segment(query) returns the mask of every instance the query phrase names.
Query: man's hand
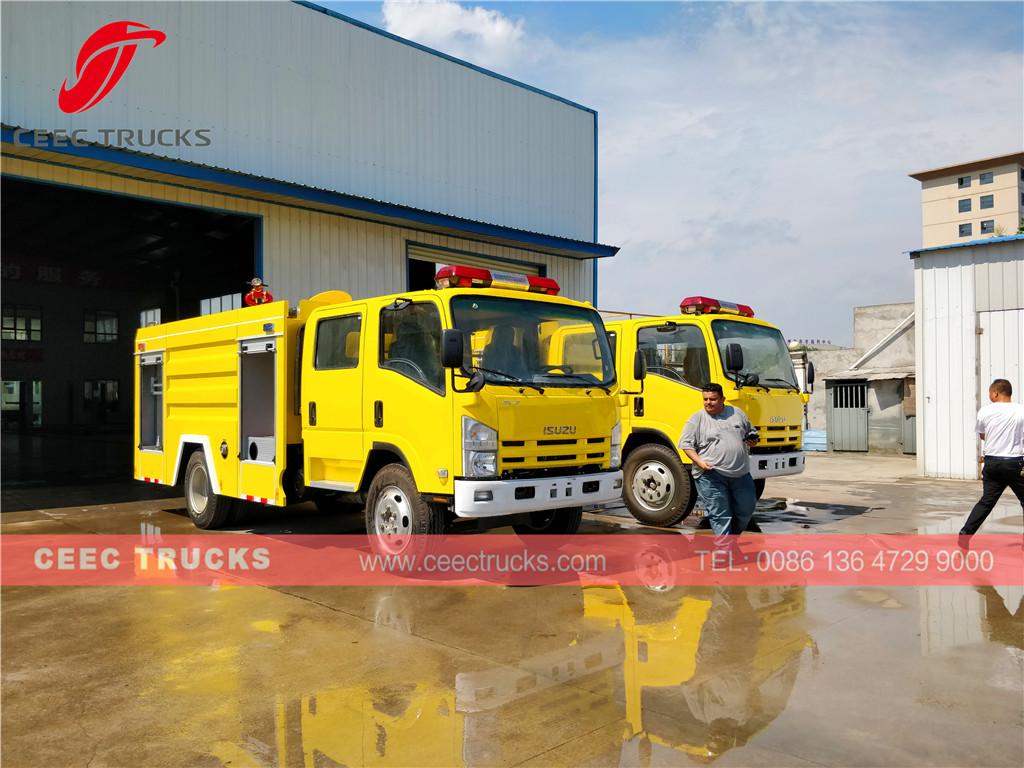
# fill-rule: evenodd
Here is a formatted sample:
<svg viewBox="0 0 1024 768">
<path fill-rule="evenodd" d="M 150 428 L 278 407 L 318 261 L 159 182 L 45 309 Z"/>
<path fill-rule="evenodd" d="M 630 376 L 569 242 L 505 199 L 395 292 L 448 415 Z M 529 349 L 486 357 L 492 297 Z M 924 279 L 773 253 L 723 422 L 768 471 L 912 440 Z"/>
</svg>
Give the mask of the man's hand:
<svg viewBox="0 0 1024 768">
<path fill-rule="evenodd" d="M 693 463 L 703 471 L 711 471 L 714 466 L 707 462 L 700 457 L 695 449 L 684 447 L 683 452 L 690 458 Z"/>
<path fill-rule="evenodd" d="M 745 440 L 744 443 L 748 449 L 750 449 L 757 445 L 760 440 L 756 437 L 752 437 Z"/>
</svg>

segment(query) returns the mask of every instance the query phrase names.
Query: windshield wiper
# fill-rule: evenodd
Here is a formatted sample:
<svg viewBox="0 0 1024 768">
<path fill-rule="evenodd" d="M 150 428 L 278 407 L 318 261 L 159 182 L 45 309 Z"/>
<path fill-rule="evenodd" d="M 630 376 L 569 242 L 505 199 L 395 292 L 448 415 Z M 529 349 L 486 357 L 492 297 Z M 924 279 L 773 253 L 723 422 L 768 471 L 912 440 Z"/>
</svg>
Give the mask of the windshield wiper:
<svg viewBox="0 0 1024 768">
<path fill-rule="evenodd" d="M 570 378 L 582 381 L 593 387 L 601 389 L 610 395 L 611 391 L 609 387 L 603 385 L 597 382 L 583 374 L 567 373 L 562 374 L 545 374 L 559 377 L 560 378 Z"/>
<path fill-rule="evenodd" d="M 764 378 L 759 381 L 766 382 L 774 382 L 784 384 L 788 388 L 792 389 L 797 392 L 799 392 L 799 388 L 794 384 L 790 381 L 778 378 Z"/>
<path fill-rule="evenodd" d="M 511 374 L 498 370 L 473 365 L 471 369 L 487 373 L 502 376 L 510 380 L 511 383 L 532 388 L 543 394 L 545 389 L 533 383 L 522 380 Z"/>
</svg>

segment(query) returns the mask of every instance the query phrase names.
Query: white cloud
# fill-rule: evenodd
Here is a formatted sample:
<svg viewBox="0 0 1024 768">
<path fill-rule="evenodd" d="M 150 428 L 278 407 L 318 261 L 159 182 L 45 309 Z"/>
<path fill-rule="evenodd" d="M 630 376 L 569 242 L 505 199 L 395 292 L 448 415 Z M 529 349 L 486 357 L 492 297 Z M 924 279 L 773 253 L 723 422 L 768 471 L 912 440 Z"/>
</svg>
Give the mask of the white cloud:
<svg viewBox="0 0 1024 768">
<path fill-rule="evenodd" d="M 479 7 L 465 7 L 452 0 L 384 0 L 382 10 L 385 27 L 388 31 L 487 67 L 507 66 L 522 54 L 523 24 L 521 20 L 513 21 L 500 12 Z"/>
<path fill-rule="evenodd" d="M 492 11 L 448 3 L 433 6 L 384 4 L 388 29 L 487 66 L 504 61 L 499 71 L 595 108 L 600 112 L 600 238 L 622 247 L 619 256 L 600 265 L 600 305 L 620 309 L 670 313 L 683 295 L 702 294 L 752 304 L 760 315 L 780 324 L 788 336 L 850 340 L 854 305 L 912 300 L 912 268 L 904 251 L 920 245 L 920 188 L 907 172 L 1021 149 L 1024 115 L 1021 50 L 999 51 L 983 40 L 973 42 L 959 35 L 950 19 L 960 9 L 966 24 L 975 12 L 970 6 L 938 5 L 945 22 L 933 22 L 899 4 L 734 4 L 682 6 L 675 22 L 645 37 L 553 41 L 539 31 Z"/>
</svg>

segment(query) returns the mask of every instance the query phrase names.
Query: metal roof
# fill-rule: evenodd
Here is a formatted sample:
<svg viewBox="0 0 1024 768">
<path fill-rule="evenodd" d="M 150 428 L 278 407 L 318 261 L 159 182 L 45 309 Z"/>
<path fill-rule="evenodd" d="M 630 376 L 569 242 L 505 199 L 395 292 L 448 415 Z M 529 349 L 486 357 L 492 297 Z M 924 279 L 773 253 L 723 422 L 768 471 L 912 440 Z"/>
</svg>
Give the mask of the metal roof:
<svg viewBox="0 0 1024 768">
<path fill-rule="evenodd" d="M 832 381 L 837 380 L 860 380 L 869 381 L 893 379 L 902 379 L 916 376 L 916 366 L 896 366 L 892 367 L 854 369 L 825 374 L 821 378 Z"/>
<path fill-rule="evenodd" d="M 913 258 L 921 254 L 948 249 L 967 247 L 977 247 L 1006 242 L 1024 240 L 1024 233 L 1004 236 L 994 237 L 978 239 L 964 242 L 911 250 L 906 252 Z"/>
<path fill-rule="evenodd" d="M 954 175 L 964 172 L 983 169 L 1013 163 L 1024 163 L 1024 152 L 1016 152 L 1004 155 L 976 160 L 943 167 L 924 170 L 908 174 L 911 178 L 922 181 Z"/>
</svg>

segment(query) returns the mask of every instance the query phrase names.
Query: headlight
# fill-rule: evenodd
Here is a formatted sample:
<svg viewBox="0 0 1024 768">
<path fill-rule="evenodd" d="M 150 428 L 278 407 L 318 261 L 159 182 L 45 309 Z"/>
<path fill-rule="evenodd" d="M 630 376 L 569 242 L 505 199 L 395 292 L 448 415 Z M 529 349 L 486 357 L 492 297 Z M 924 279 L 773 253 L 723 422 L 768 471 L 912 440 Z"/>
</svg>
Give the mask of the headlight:
<svg viewBox="0 0 1024 768">
<path fill-rule="evenodd" d="M 496 430 L 467 416 L 463 416 L 463 474 L 467 477 L 492 477 L 497 475 L 497 456 L 498 434 Z"/>
<path fill-rule="evenodd" d="M 622 447 L 622 437 L 621 422 L 616 422 L 611 432 L 610 451 L 610 468 L 615 469 L 621 465 Z"/>
</svg>

